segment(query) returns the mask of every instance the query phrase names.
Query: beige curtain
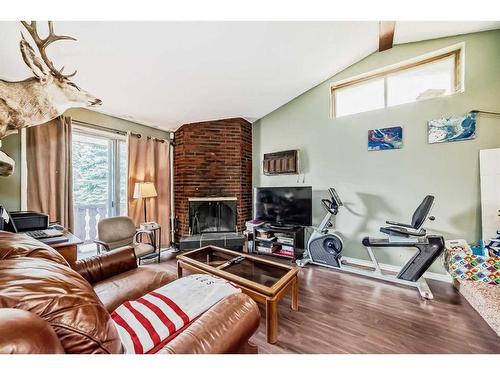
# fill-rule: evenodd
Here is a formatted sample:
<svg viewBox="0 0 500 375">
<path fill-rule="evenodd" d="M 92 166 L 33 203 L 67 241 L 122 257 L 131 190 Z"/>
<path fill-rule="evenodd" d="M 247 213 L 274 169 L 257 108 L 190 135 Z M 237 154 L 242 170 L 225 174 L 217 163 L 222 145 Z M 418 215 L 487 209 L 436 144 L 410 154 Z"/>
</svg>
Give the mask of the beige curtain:
<svg viewBox="0 0 500 375">
<path fill-rule="evenodd" d="M 58 222 L 72 232 L 74 227 L 72 189 L 71 126 L 71 118 L 61 116 L 45 124 L 28 128 L 27 133 L 27 209 L 48 214 L 50 222 Z"/>
<path fill-rule="evenodd" d="M 144 221 L 143 205 L 146 201 L 148 221 L 154 221 L 160 224 L 162 228 L 162 246 L 170 246 L 170 146 L 167 140 L 162 141 L 149 137 L 132 135 L 128 135 L 128 156 L 129 160 L 128 177 L 128 216 L 133 219 L 137 226 Z M 154 198 L 142 199 L 133 199 L 134 186 L 136 182 L 153 182 L 155 186 L 158 196 Z"/>
</svg>

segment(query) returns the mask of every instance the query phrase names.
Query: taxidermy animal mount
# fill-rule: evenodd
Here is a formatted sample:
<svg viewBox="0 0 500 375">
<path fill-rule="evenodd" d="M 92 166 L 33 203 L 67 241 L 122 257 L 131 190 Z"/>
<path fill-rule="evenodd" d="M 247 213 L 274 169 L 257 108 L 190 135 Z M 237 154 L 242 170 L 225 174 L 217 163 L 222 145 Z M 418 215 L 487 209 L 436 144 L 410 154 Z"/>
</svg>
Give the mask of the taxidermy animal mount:
<svg viewBox="0 0 500 375">
<path fill-rule="evenodd" d="M 48 21 L 49 35 L 45 38 L 39 37 L 36 21 L 27 22 L 21 22 L 30 35 L 38 51 L 39 57 L 21 32 L 20 50 L 23 60 L 35 76 L 22 81 L 14 82 L 0 80 L 0 148 L 2 139 L 11 134 L 17 133 L 18 129 L 39 125 L 43 124 L 61 115 L 69 108 L 78 107 L 96 106 L 102 104 L 101 100 L 80 88 L 69 79 L 76 74 L 76 71 L 68 76 L 63 74 L 63 68 L 58 70 L 46 54 L 46 48 L 52 43 L 62 40 L 77 40 L 69 36 L 55 35 L 53 28 L 53 23 Z M 0 150 L 0 176 L 8 176 L 13 174 L 15 164 L 13 160 Z"/>
</svg>

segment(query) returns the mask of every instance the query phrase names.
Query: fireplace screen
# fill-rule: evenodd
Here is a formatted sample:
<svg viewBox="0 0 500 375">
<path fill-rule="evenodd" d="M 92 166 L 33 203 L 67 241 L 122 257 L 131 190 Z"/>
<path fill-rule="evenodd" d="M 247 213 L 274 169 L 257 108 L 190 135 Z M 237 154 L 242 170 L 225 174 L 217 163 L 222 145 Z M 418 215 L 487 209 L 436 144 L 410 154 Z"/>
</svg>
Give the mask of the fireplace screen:
<svg viewBox="0 0 500 375">
<path fill-rule="evenodd" d="M 189 202 L 189 215 L 190 233 L 193 234 L 209 233 L 224 232 L 236 232 L 236 200 L 208 200 L 198 201 L 194 200 Z"/>
</svg>

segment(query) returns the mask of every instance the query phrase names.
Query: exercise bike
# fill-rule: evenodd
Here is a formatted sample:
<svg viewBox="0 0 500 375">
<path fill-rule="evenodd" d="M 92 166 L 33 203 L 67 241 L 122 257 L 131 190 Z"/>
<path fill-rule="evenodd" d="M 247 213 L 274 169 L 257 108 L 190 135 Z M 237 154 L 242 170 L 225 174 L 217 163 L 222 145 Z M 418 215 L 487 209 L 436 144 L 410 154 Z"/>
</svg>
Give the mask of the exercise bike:
<svg viewBox="0 0 500 375">
<path fill-rule="evenodd" d="M 329 192 L 332 200 L 322 199 L 323 206 L 326 208 L 327 212 L 319 227 L 315 229 L 308 242 L 305 257 L 296 261 L 297 265 L 303 267 L 309 263 L 380 280 L 417 288 L 421 296 L 426 299 L 432 299 L 433 295 L 423 275 L 425 272 L 444 250 L 445 244 L 442 236 L 428 235 L 422 227 L 427 220 L 435 220 L 430 214 L 435 197 L 427 195 L 414 213 L 410 224 L 387 221 L 388 226 L 379 228 L 381 232 L 388 235 L 388 238 L 375 238 L 365 237 L 362 242 L 366 249 L 371 261 L 371 270 L 350 265 L 342 259 L 343 242 L 339 234 L 328 234 L 328 229 L 331 225 L 331 217 L 337 215 L 339 209 L 343 204 L 335 190 L 330 187 Z M 398 274 L 388 274 L 383 272 L 373 252 L 372 247 L 413 247 L 418 250 L 415 254 L 401 269 Z"/>
<path fill-rule="evenodd" d="M 329 188 L 331 199 L 322 199 L 321 201 L 327 213 L 318 227 L 314 231 L 309 238 L 306 249 L 306 253 L 304 257 L 296 261 L 297 265 L 303 267 L 309 263 L 333 267 L 340 267 L 340 260 L 343 247 L 343 243 L 342 238 L 337 234 L 331 233 L 327 230 L 332 227 L 331 218 L 337 215 L 340 207 L 344 205 L 334 188 Z"/>
</svg>

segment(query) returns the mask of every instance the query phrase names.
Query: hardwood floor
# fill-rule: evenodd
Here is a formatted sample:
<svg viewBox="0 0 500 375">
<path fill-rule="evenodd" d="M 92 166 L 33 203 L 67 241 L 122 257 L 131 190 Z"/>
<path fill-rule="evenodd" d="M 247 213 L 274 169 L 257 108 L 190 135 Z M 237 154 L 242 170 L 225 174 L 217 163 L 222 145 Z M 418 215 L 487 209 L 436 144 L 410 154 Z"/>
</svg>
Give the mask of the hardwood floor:
<svg viewBox="0 0 500 375">
<path fill-rule="evenodd" d="M 308 266 L 299 272 L 299 312 L 291 311 L 289 295 L 279 303 L 279 331 L 278 342 L 274 345 L 266 343 L 266 332 L 263 306 L 260 307 L 262 317 L 260 327 L 250 341 L 259 346 L 259 353 L 477 353 L 500 353 L 500 338 L 458 292 L 450 284 L 428 280 L 435 297 L 431 302 L 422 300 L 415 289 L 398 286 L 315 266 Z M 165 254 L 162 258 L 162 264 L 175 272 L 175 255 Z"/>
</svg>

